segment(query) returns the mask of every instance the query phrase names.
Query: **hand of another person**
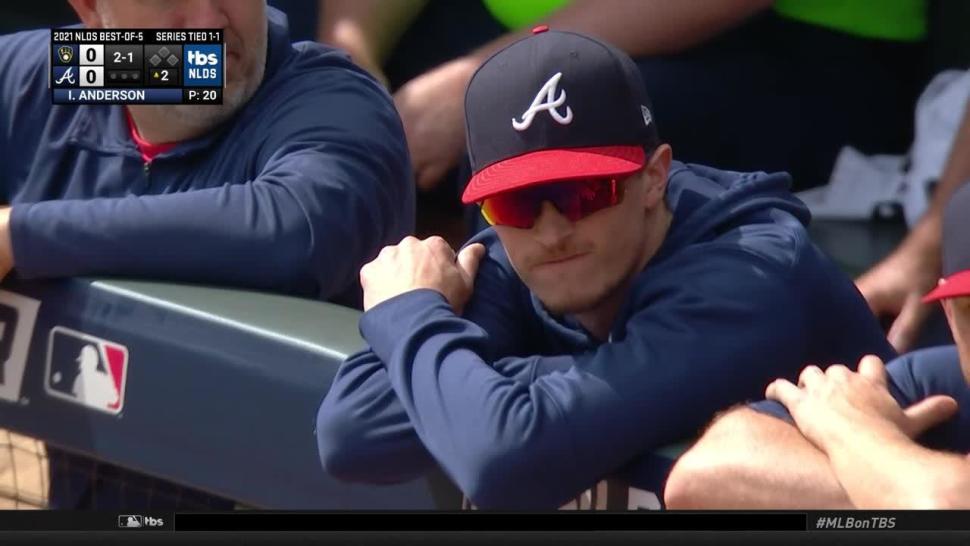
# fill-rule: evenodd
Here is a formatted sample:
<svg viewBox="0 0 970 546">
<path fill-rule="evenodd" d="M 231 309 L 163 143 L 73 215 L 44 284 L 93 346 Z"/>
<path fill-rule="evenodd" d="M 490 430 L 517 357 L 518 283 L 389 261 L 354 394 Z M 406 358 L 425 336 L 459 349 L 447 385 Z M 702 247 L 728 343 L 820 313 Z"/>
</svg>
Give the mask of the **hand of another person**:
<svg viewBox="0 0 970 546">
<path fill-rule="evenodd" d="M 898 352 L 903 353 L 912 349 L 927 318 L 933 308 L 922 302 L 923 296 L 935 287 L 940 277 L 940 254 L 939 237 L 926 237 L 918 235 L 909 238 L 892 253 L 856 280 L 856 284 L 874 314 L 881 319 L 892 318 L 893 322 L 887 335 L 889 341 Z"/>
<path fill-rule="evenodd" d="M 364 295 L 364 311 L 368 310 L 382 302 L 409 291 L 425 288 L 436 290 L 446 298 L 456 313 L 460 314 L 471 295 L 478 266 L 485 253 L 485 247 L 480 244 L 469 245 L 456 254 L 444 239 L 435 235 L 423 240 L 408 236 L 397 245 L 384 247 L 375 260 L 365 265 L 359 273 Z"/>
<path fill-rule="evenodd" d="M 816 366 L 808 366 L 802 372 L 797 386 L 784 379 L 777 379 L 766 388 L 766 398 L 777 400 L 787 407 L 800 431 L 821 450 L 827 452 L 834 442 L 843 442 L 857 434 L 904 434 L 910 438 L 915 438 L 926 430 L 952 417 L 957 409 L 957 402 L 949 396 L 931 396 L 905 409 L 900 408 L 888 390 L 885 366 L 877 356 L 869 355 L 861 360 L 856 373 L 841 365 L 830 366 L 825 372 Z"/>
<path fill-rule="evenodd" d="M 418 187 L 423 190 L 432 189 L 456 165 L 465 147 L 464 120 L 464 96 L 466 87 L 478 63 L 470 59 L 461 58 L 449 62 L 413 79 L 400 88 L 394 95 L 395 104 L 402 119 Z"/>
<path fill-rule="evenodd" d="M 907 241 L 891 254 L 856 280 L 856 285 L 878 318 L 892 318 L 893 322 L 887 335 L 890 342 L 898 352 L 903 353 L 912 349 L 923 325 L 932 310 L 930 305 L 922 303 L 921 298 L 936 286 L 941 273 L 940 248 L 938 244 L 929 244 L 918 238 Z"/>
</svg>

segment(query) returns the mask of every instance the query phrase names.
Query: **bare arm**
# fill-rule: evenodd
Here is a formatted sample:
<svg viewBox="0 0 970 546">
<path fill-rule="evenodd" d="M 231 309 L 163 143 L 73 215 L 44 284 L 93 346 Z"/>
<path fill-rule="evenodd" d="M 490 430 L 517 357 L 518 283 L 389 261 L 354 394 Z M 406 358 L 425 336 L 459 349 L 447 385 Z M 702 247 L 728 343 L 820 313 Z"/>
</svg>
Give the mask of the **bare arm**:
<svg viewBox="0 0 970 546">
<path fill-rule="evenodd" d="M 381 67 L 391 51 L 410 24 L 427 4 L 427 0 L 319 0 L 320 16 L 318 23 L 317 36 L 318 41 L 336 46 L 346 50 L 356 62 L 383 81 L 384 77 Z"/>
<path fill-rule="evenodd" d="M 773 4 L 773 0 L 681 0 L 674 2 L 663 0 L 576 0 L 549 17 L 546 23 L 556 29 L 577 31 L 601 37 L 635 57 L 678 52 L 698 44 L 742 22 L 749 17 Z"/>
<path fill-rule="evenodd" d="M 970 180 L 970 107 L 967 107 L 950 152 L 949 157 L 928 210 L 895 251 L 857 280 L 858 287 L 877 315 L 897 316 L 887 336 L 899 353 L 910 350 L 931 307 L 921 302 L 922 296 L 935 286 L 941 272 L 941 247 L 943 211 L 951 195 L 964 183 Z"/>
<path fill-rule="evenodd" d="M 700 43 L 735 25 L 772 4 L 772 0 L 574 0 L 540 22 L 558 30 L 571 30 L 593 35 L 612 43 L 635 57 L 679 51 Z M 530 28 L 505 34 L 468 54 L 455 59 L 412 79 L 395 92 L 395 102 L 404 123 L 418 186 L 424 190 L 435 186 L 451 168 L 457 164 L 464 146 L 463 103 L 464 91 L 472 75 L 485 59 L 506 46 L 529 35 Z"/>
<path fill-rule="evenodd" d="M 678 52 L 699 44 L 738 24 L 773 4 L 775 0 L 681 0 L 674 2 L 666 0 L 574 0 L 540 22 L 554 29 L 578 32 L 601 38 L 623 50 L 633 57 L 646 56 Z M 532 31 L 528 28 L 501 36 L 471 53 L 477 63 L 511 43 L 527 36 Z"/>
<path fill-rule="evenodd" d="M 926 214 L 926 218 L 939 220 L 950 197 L 962 184 L 970 180 L 970 101 L 965 107 L 962 121 L 954 140 L 948 159 L 929 209 Z M 939 229 L 936 236 L 939 237 Z"/>
<path fill-rule="evenodd" d="M 913 440 L 929 429 L 953 417 L 957 410 L 957 401 L 948 395 L 932 395 L 903 409 L 889 392 L 887 375 L 881 359 L 871 355 L 862 358 L 856 373 L 841 365 L 830 366 L 824 372 L 815 366 L 808 366 L 801 373 L 797 386 L 784 379 L 774 380 L 766 390 L 766 396 L 784 404 L 794 419 L 800 432 L 826 455 L 837 478 L 855 506 L 866 509 L 933 508 L 970 507 L 970 463 L 960 456 L 923 449 Z"/>
<path fill-rule="evenodd" d="M 887 427 L 840 434 L 838 439 L 825 445 L 837 477 L 856 506 L 866 509 L 970 509 L 970 460 L 966 456 L 930 450 L 918 445 L 899 429 Z"/>
<path fill-rule="evenodd" d="M 803 509 L 809 508 L 846 509 L 854 508 L 831 468 L 827 457 L 813 445 L 793 426 L 777 418 L 746 408 L 741 408 L 729 412 L 717 420 L 693 447 L 680 458 L 669 476 L 665 491 L 665 502 L 669 509 Z"/>
</svg>

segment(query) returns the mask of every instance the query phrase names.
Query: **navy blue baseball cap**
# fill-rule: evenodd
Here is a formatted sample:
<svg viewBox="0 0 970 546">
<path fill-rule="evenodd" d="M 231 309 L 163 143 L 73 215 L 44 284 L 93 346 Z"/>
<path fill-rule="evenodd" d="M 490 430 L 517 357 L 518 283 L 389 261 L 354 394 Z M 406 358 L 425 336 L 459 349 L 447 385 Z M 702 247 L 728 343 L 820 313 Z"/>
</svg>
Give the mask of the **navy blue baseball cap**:
<svg viewBox="0 0 970 546">
<path fill-rule="evenodd" d="M 630 57 L 611 45 L 578 33 L 553 31 L 543 26 L 534 28 L 532 35 L 505 48 L 486 60 L 470 80 L 465 97 L 466 132 L 472 175 L 462 197 L 464 204 L 478 202 L 498 193 L 556 181 L 626 176 L 642 168 L 647 159 L 645 149 L 650 150 L 660 143 L 647 95 L 640 72 Z"/>
<path fill-rule="evenodd" d="M 928 302 L 955 297 L 970 296 L 970 184 L 964 184 L 950 199 L 944 213 L 942 241 L 942 274 L 945 281 L 924 297 L 923 301 Z"/>
</svg>

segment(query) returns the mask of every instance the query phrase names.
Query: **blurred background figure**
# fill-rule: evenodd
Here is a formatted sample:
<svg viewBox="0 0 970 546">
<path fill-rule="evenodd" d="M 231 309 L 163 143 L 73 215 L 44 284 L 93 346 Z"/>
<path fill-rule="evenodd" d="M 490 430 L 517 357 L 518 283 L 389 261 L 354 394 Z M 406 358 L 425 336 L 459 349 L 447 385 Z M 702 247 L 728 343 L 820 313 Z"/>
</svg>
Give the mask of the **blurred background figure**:
<svg viewBox="0 0 970 546">
<path fill-rule="evenodd" d="M 529 2 L 498 0 L 451 2 L 419 0 L 321 0 L 317 39 L 346 49 L 355 61 L 388 85 L 403 120 L 419 188 L 429 191 L 447 180 L 442 198 L 431 202 L 437 207 L 454 196 L 468 177 L 464 169 L 456 173 L 464 143 L 462 93 L 472 73 L 483 60 L 503 46 L 524 36 L 532 25 L 547 24 L 553 29 L 581 31 L 614 43 L 636 59 L 657 113 L 656 123 L 682 160 L 738 170 L 789 171 L 800 189 L 826 183 L 838 151 L 847 143 L 866 153 L 902 153 L 910 141 L 912 129 L 911 113 L 921 75 L 920 66 L 928 25 L 926 0 L 726 0 L 670 2 L 659 0 L 540 0 Z"/>
<path fill-rule="evenodd" d="M 942 222 L 944 209 L 956 190 L 970 180 L 970 107 L 965 107 L 960 127 L 951 146 L 949 155 L 928 210 L 894 251 L 857 280 L 857 284 L 873 311 L 890 325 L 888 332 L 889 340 L 899 352 L 906 352 L 929 341 L 933 344 L 941 343 L 939 332 L 945 335 L 946 325 L 942 320 L 940 311 L 922 301 L 922 296 L 935 286 L 941 274 Z M 928 332 L 923 326 L 929 321 Z M 960 116 L 959 112 L 953 112 L 954 117 Z"/>
</svg>

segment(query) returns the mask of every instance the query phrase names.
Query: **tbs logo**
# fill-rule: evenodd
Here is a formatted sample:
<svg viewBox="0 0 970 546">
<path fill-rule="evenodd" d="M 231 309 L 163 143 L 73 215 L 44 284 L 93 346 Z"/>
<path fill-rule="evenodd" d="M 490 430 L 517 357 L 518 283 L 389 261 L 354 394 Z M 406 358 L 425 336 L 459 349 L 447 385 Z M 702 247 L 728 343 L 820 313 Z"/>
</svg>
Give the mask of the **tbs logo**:
<svg viewBox="0 0 970 546">
<path fill-rule="evenodd" d="M 188 53 L 188 63 L 196 66 L 217 65 L 219 64 L 218 55 L 215 53 L 210 53 L 206 54 L 195 50 L 190 50 Z"/>
<path fill-rule="evenodd" d="M 223 66 L 222 45 L 190 45 L 184 45 L 185 58 L 183 80 L 185 86 L 210 87 L 222 87 Z"/>
<path fill-rule="evenodd" d="M 163 518 L 157 518 L 149 516 L 135 515 L 118 515 L 118 528 L 130 528 L 160 527 L 164 526 Z"/>
</svg>

